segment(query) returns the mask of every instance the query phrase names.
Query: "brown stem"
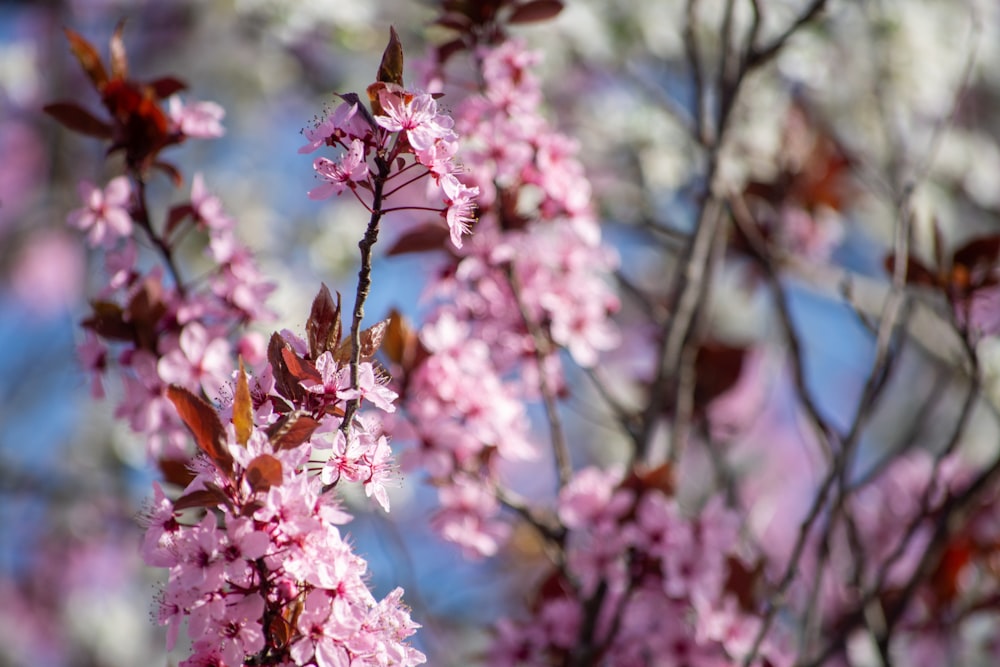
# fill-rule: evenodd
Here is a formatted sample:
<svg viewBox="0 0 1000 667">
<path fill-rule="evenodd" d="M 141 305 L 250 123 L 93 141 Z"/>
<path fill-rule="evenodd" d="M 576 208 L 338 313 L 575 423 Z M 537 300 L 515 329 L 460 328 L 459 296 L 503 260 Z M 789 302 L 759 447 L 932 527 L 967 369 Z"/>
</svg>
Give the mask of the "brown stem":
<svg viewBox="0 0 1000 667">
<path fill-rule="evenodd" d="M 372 250 L 378 238 L 379 226 L 383 213 L 381 209 L 384 184 L 390 173 L 390 163 L 380 157 L 376 157 L 375 162 L 379 172 L 374 180 L 373 194 L 370 219 L 365 234 L 358 244 L 361 255 L 361 265 L 359 269 L 357 287 L 350 334 L 351 338 L 351 355 L 350 366 L 351 388 L 356 389 L 359 384 L 359 372 L 361 352 L 361 326 L 364 316 L 364 304 L 370 292 L 372 267 Z M 341 429 L 346 435 L 354 416 L 360 407 L 360 396 L 349 401 L 345 409 Z"/>
</svg>

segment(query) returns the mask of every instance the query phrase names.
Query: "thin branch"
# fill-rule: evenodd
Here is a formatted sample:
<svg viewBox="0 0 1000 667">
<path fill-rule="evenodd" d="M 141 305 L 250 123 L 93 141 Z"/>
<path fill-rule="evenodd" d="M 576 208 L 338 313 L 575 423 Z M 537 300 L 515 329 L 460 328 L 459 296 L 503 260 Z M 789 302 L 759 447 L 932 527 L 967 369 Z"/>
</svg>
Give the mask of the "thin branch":
<svg viewBox="0 0 1000 667">
<path fill-rule="evenodd" d="M 372 205 L 372 210 L 366 232 L 358 245 L 361 257 L 350 335 L 351 339 L 351 356 L 350 365 L 351 387 L 356 389 L 359 385 L 359 374 L 361 351 L 361 327 L 364 316 L 364 305 L 370 291 L 372 267 L 372 252 L 378 238 L 379 226 L 383 213 L 381 209 L 383 198 L 383 188 L 390 171 L 390 163 L 380 157 L 375 157 L 378 173 L 374 181 Z M 340 429 L 347 435 L 354 416 L 359 409 L 361 398 L 359 395 L 348 402 Z"/>
<path fill-rule="evenodd" d="M 548 374 L 545 366 L 546 358 L 553 353 L 551 342 L 528 311 L 521 296 L 521 287 L 513 266 L 508 264 L 506 273 L 510 287 L 525 325 L 533 342 L 533 349 L 539 377 L 539 383 L 550 431 L 550 439 L 552 443 L 558 474 L 559 488 L 565 486 L 572 478 L 572 466 L 568 444 L 564 434 L 554 391 L 549 382 Z"/>
</svg>

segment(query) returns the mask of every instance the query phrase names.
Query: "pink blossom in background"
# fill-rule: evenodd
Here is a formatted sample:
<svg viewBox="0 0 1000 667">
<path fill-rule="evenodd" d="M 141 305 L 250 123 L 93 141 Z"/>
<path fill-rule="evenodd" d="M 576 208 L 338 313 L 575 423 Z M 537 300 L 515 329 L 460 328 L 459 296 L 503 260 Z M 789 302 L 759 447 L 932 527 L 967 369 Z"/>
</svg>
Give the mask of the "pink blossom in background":
<svg viewBox="0 0 1000 667">
<path fill-rule="evenodd" d="M 43 231 L 32 234 L 16 256 L 10 279 L 13 296 L 22 304 L 27 311 L 39 317 L 50 317 L 65 312 L 80 300 L 84 274 L 84 255 L 78 244 L 61 231 Z"/>
<path fill-rule="evenodd" d="M 226 133 L 221 122 L 225 114 L 224 108 L 213 102 L 204 101 L 200 102 L 185 103 L 177 96 L 172 96 L 169 101 L 169 114 L 178 131 L 188 137 L 199 139 L 208 139 L 221 137 Z"/>
<path fill-rule="evenodd" d="M 89 242 L 93 247 L 111 245 L 122 237 L 128 237 L 132 230 L 132 221 L 129 211 L 132 194 L 128 177 L 120 176 L 111 180 L 103 190 L 88 181 L 82 181 L 79 186 L 79 193 L 85 204 L 83 208 L 72 211 L 67 218 L 69 224 L 88 233 Z"/>
<path fill-rule="evenodd" d="M 4 156 L 0 164 L 0 240 L 8 233 L 8 227 L 17 223 L 28 209 L 44 178 L 48 165 L 48 161 L 42 137 L 33 126 L 12 118 L 0 118 L 0 155 Z"/>
</svg>

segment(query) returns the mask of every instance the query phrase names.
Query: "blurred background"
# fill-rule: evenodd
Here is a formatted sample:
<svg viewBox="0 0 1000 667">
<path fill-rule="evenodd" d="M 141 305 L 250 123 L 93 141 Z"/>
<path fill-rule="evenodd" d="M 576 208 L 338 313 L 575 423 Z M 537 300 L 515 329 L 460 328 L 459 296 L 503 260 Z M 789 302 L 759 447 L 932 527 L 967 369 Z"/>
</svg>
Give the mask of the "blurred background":
<svg viewBox="0 0 1000 667">
<path fill-rule="evenodd" d="M 334 101 L 332 92 L 362 91 L 373 79 L 391 24 L 400 34 L 410 63 L 436 38 L 431 2 L 280 0 L 7 2 L 0 7 L 0 665 L 110 667 L 177 663 L 162 652 L 163 634 L 152 619 L 158 577 L 138 559 L 139 517 L 153 478 L 141 441 L 113 417 L 113 400 L 95 401 L 77 361 L 81 318 L 100 278 L 99 258 L 88 255 L 78 232 L 66 226 L 66 213 L 80 205 L 75 185 L 83 177 L 102 184 L 110 178 L 99 144 L 72 134 L 40 112 L 52 100 L 75 100 L 95 110 L 99 103 L 67 46 L 63 26 L 81 33 L 102 51 L 121 18 L 132 72 L 141 79 L 174 73 L 189 84 L 184 99 L 217 101 L 227 109 L 222 139 L 186 143 L 170 152 L 185 174 L 200 172 L 238 222 L 239 236 L 257 251 L 263 273 L 278 286 L 269 304 L 279 315 L 272 328 L 300 332 L 320 280 L 351 294 L 354 258 L 367 215 L 348 199 L 316 203 L 304 195 L 314 185 L 310 156 L 298 155 L 302 129 Z M 1000 232 L 999 65 L 996 6 L 992 2 L 901 1 L 830 4 L 830 20 L 792 41 L 775 66 L 749 84 L 724 172 L 736 189 L 776 177 L 796 109 L 801 109 L 868 169 L 880 177 L 788 241 L 818 252 L 817 261 L 876 284 L 886 283 L 882 261 L 890 243 L 896 189 L 915 174 L 915 250 L 928 256 L 935 219 L 952 246 L 978 234 Z M 626 280 L 654 292 L 670 266 L 661 248 L 650 250 L 650 220 L 682 236 L 690 230 L 702 164 L 682 122 L 693 106 L 682 40 L 683 2 L 650 0 L 573 1 L 553 23 L 526 27 L 518 33 L 542 51 L 550 118 L 582 144 L 581 157 L 592 176 L 605 234 L 623 255 Z M 470 563 L 430 534 L 425 521 L 432 493 L 409 480 L 395 493 L 389 517 L 355 504 L 359 517 L 349 528 L 358 552 L 368 559 L 377 595 L 401 584 L 423 630 L 415 642 L 435 665 L 466 664 L 484 642 L 479 628 L 520 597 L 517 574 L 495 563 Z M 872 334 L 846 303 L 837 280 L 801 279 L 788 286 L 810 380 L 821 408 L 837 422 L 848 424 L 872 357 Z M 719 337 L 751 347 L 774 337 L 771 307 L 738 265 L 718 275 L 711 321 Z M 379 258 L 368 313 L 381 318 L 393 305 L 411 314 L 420 311 L 420 282 L 411 276 L 432 269 L 434 257 Z M 897 406 L 874 421 L 867 450 L 875 451 L 921 408 L 914 398 L 937 387 L 939 372 L 918 355 L 902 379 Z M 773 434 L 793 421 L 781 408 L 791 400 L 786 386 L 770 389 L 768 417 L 755 437 L 794 450 Z M 762 36 L 776 35 L 805 2 L 767 1 Z M 970 432 L 986 451 L 998 440 L 991 410 L 983 407 Z M 188 193 L 189 182 L 176 192 L 165 180 L 152 184 L 151 199 L 165 209 Z M 704 42 L 711 45 L 721 1 L 704 3 Z M 728 406 L 737 423 L 760 404 L 745 396 Z M 575 428 L 583 437 L 613 443 L 613 437 L 583 421 Z M 992 370 L 1000 353 L 988 335 L 983 344 L 983 364 Z M 956 407 L 945 395 L 942 415 Z M 959 107 L 956 91 L 971 90 Z"/>
</svg>

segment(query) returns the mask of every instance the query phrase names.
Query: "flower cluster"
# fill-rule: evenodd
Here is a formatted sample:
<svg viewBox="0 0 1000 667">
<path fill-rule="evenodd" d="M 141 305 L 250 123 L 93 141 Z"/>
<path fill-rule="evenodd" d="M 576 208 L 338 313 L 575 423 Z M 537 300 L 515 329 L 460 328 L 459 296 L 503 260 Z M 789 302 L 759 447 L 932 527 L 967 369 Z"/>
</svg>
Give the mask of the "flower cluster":
<svg viewBox="0 0 1000 667">
<path fill-rule="evenodd" d="M 453 129 L 453 118 L 438 111 L 436 100 L 429 93 L 404 89 L 398 84 L 381 82 L 369 89 L 376 115 L 372 116 L 354 96 L 342 96 L 343 100 L 332 112 L 304 132 L 308 142 L 299 151 L 308 154 L 325 145 L 342 148 L 343 152 L 336 161 L 323 157 L 314 159 L 313 168 L 323 183 L 309 191 L 309 198 L 324 199 L 350 190 L 370 211 L 378 208 L 380 202 L 403 187 L 427 176 L 426 201 L 437 200 L 444 205 L 438 210 L 448 229 L 453 246 L 460 248 L 474 218 L 476 188 L 467 186 L 458 179 L 454 157 L 458 150 L 458 136 Z M 413 162 L 403 163 L 403 157 L 413 155 Z M 368 202 L 361 195 L 362 190 L 371 194 Z M 422 202 L 411 208 L 426 208 Z"/>
<path fill-rule="evenodd" d="M 169 626 L 168 648 L 173 647 L 184 620 L 193 641 L 192 655 L 181 665 L 212 665 L 238 667 L 250 660 L 261 665 L 415 665 L 425 662 L 423 654 L 404 643 L 417 627 L 401 602 L 402 589 L 397 589 L 378 602 L 365 584 L 366 562 L 355 555 L 338 528 L 350 518 L 324 490 L 319 476 L 308 473 L 309 443 L 279 450 L 262 430 L 254 428 L 245 444 L 239 445 L 231 428 L 225 450 L 233 462 L 229 471 L 207 463 L 178 500 L 171 502 L 158 487 L 142 551 L 148 564 L 170 569 L 170 577 L 161 599 L 159 621 Z M 183 522 L 184 510 L 203 505 L 209 509 L 199 521 Z"/>
<path fill-rule="evenodd" d="M 559 495 L 558 513 L 566 532 L 566 569 L 552 571 L 546 584 L 539 587 L 529 618 L 505 618 L 497 624 L 490 664 L 500 666 L 560 664 L 574 656 L 589 655 L 588 665 L 708 665 L 738 664 L 747 654 L 760 627 L 759 601 L 754 597 L 754 584 L 759 573 L 741 549 L 738 515 L 713 497 L 696 516 L 686 516 L 669 489 L 650 482 L 656 476 L 625 478 L 621 470 L 581 469 Z M 791 655 L 774 633 L 764 641 L 756 664 L 791 665 Z"/>
<path fill-rule="evenodd" d="M 615 347 L 619 335 L 608 317 L 619 305 L 607 281 L 616 257 L 602 242 L 590 208 L 589 187 L 572 141 L 552 129 L 540 114 L 540 93 L 531 69 L 538 58 L 513 41 L 478 52 L 483 85 L 479 93 L 465 98 L 456 106 L 456 129 L 463 138 L 460 154 L 467 171 L 461 176 L 479 194 L 479 219 L 474 236 L 428 289 L 439 305 L 418 331 L 425 354 L 419 365 L 406 370 L 405 410 L 419 445 L 407 460 L 423 465 L 438 485 L 442 508 L 434 523 L 440 532 L 469 552 L 487 555 L 496 553 L 499 538 L 507 534 L 497 516 L 500 504 L 493 498 L 500 460 L 519 461 L 538 457 L 529 437 L 524 403 L 561 390 L 560 348 L 565 348 L 579 365 L 593 366 L 599 352 Z"/>
</svg>

